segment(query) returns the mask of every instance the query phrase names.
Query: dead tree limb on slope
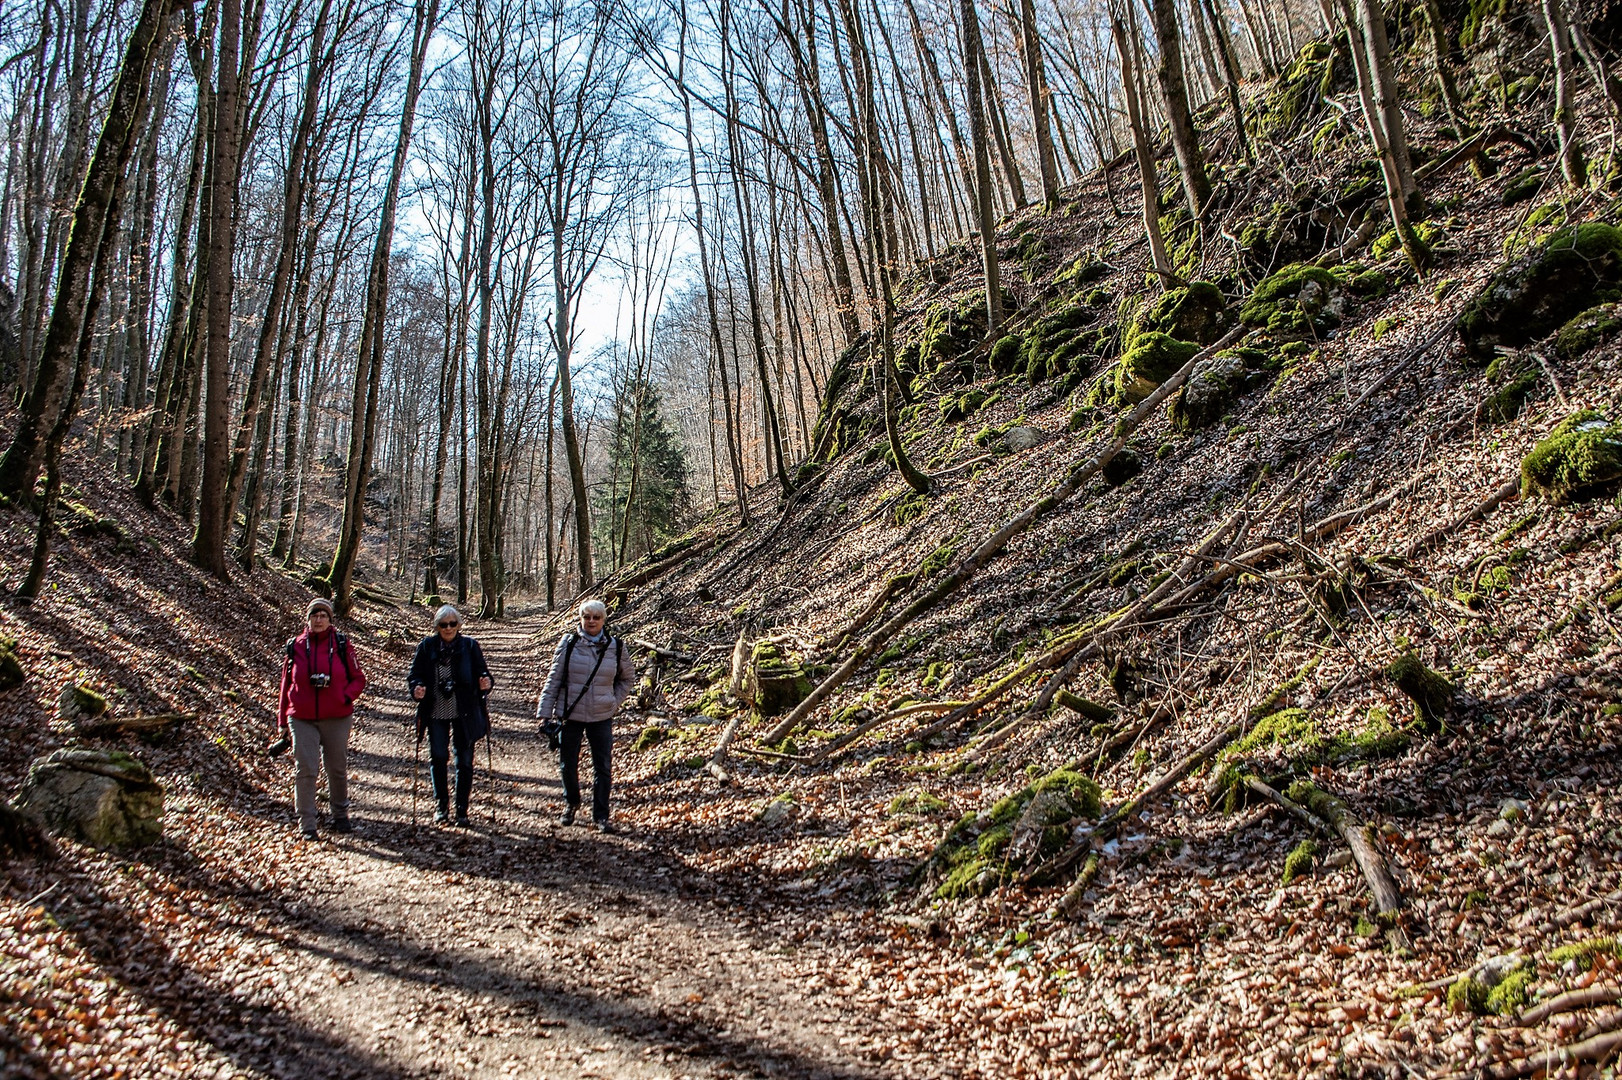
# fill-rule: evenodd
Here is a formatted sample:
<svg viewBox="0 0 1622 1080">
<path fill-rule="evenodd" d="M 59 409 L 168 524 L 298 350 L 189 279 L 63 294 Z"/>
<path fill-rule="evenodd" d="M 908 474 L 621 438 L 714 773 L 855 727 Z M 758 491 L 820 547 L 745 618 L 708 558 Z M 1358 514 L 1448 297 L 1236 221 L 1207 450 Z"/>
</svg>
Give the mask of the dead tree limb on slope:
<svg viewBox="0 0 1622 1080">
<path fill-rule="evenodd" d="M 1025 509 L 963 559 L 929 591 L 882 624 L 857 646 L 839 667 L 811 691 L 813 692 L 762 738 L 765 744 L 778 743 L 805 722 L 809 715 L 870 658 L 887 645 L 899 631 L 957 591 L 1031 525 L 1062 504 L 1109 463 L 1138 428 L 1157 411 L 1163 402 L 1186 382 L 1196 364 L 1231 344 L 1244 329 L 1238 326 L 1219 341 L 1199 351 L 1116 426 L 1113 439 L 1094 456 L 1076 463 L 1069 469 L 1066 478 L 1054 490 Z"/>
<path fill-rule="evenodd" d="M 1490 1080 L 1508 1080 L 1540 1074 L 1552 1074 L 1558 1069 L 1579 1061 L 1602 1062 L 1622 1048 L 1622 1029 L 1603 1032 L 1573 1044 L 1535 1053 L 1527 1057 L 1494 1065 L 1478 1071 L 1451 1074 L 1446 1080 L 1481 1077 L 1486 1077 Z"/>
<path fill-rule="evenodd" d="M 1340 799 L 1308 782 L 1302 781 L 1293 785 L 1287 795 L 1328 824 L 1347 845 L 1373 895 L 1378 913 L 1389 924 L 1396 924 L 1403 907 L 1402 897 L 1385 860 L 1375 845 L 1368 826 L 1357 820 Z"/>
<path fill-rule="evenodd" d="M 1504 502 L 1519 496 L 1521 481 L 1518 475 L 1493 490 L 1485 499 L 1463 515 L 1446 524 L 1431 531 L 1408 547 L 1403 554 L 1404 559 L 1410 560 L 1459 530 L 1463 526 L 1495 509 Z"/>
<path fill-rule="evenodd" d="M 1598 1005 L 1610 1004 L 1622 999 L 1622 989 L 1614 986 L 1592 986 L 1587 988 L 1563 993 L 1521 1013 L 1516 1019 L 1517 1025 L 1524 1027 L 1538 1025 L 1554 1015 Z"/>
<path fill-rule="evenodd" d="M 809 763 L 818 764 L 875 729 L 893 720 L 922 713 L 945 712 L 960 708 L 965 703 L 956 701 L 945 701 L 912 704 L 874 716 L 850 731 L 838 737 L 809 757 Z"/>
</svg>

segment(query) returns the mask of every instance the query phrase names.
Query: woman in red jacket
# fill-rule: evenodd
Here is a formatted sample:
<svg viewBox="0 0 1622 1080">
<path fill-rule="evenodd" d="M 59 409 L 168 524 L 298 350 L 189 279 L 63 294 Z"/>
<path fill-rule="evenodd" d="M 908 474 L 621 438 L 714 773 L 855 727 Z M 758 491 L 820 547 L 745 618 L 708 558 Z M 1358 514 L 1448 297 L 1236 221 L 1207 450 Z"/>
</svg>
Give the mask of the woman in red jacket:
<svg viewBox="0 0 1622 1080">
<path fill-rule="evenodd" d="M 317 839 L 316 783 L 320 766 L 324 760 L 329 788 L 333 833 L 351 832 L 347 786 L 347 747 L 354 704 L 367 682 L 348 639 L 333 628 L 333 605 L 319 596 L 308 604 L 306 630 L 287 643 L 282 672 L 278 724 L 284 735 L 289 727 L 297 766 L 294 803 L 304 838 Z"/>
</svg>

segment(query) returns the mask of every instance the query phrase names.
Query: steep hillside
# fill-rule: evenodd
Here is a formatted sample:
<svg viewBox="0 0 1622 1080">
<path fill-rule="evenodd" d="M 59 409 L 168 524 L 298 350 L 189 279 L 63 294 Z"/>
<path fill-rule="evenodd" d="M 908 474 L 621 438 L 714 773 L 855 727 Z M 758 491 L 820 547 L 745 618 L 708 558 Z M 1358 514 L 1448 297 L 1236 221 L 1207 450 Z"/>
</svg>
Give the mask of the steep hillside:
<svg viewBox="0 0 1622 1080">
<path fill-rule="evenodd" d="M 857 964 L 852 985 L 934 996 L 961 1068 L 1085 1061 L 1109 1075 L 1207 1070 L 1390 1076 L 1471 1068 L 1614 1027 L 1614 1018 L 1564 1015 L 1521 1029 L 1510 1020 L 1523 1002 L 1616 977 L 1615 946 L 1578 944 L 1616 929 L 1622 836 L 1615 797 L 1622 677 L 1616 665 L 1619 391 L 1613 308 L 1591 309 L 1619 295 L 1617 206 L 1605 190 L 1562 191 L 1536 77 L 1475 103 L 1511 110 L 1463 148 L 1433 120 L 1414 123 L 1430 267 L 1416 274 L 1392 234 L 1342 57 L 1319 43 L 1252 105 L 1270 140 L 1251 167 L 1226 146 L 1214 223 L 1197 258 L 1186 214 L 1167 214 L 1168 247 L 1181 252 L 1188 288 L 1150 290 L 1134 167 L 1124 161 L 1065 194 L 1063 206 L 1006 220 L 997 238 L 1012 308 L 1007 337 L 987 343 L 975 253 L 957 248 L 907 282 L 900 366 L 912 397 L 900 414 L 908 453 L 935 476 L 927 498 L 911 493 L 892 466 L 863 347 L 842 358 L 819 423 L 820 455 L 784 506 L 762 488 L 749 526 L 703 525 L 691 558 L 674 547 L 622 580 L 615 620 L 667 654 L 632 761 L 642 814 L 707 869 L 764 868 L 828 935 L 855 934 L 869 903 L 888 913 L 891 941 Z M 1310 803 L 1319 828 L 1341 816 L 1371 865 L 1390 867 L 1384 915 L 1342 841 L 1269 802 L 1268 788 Z M 1110 446 L 1134 407 L 1199 354 L 1190 380 Z M 825 679 L 832 691 L 785 738 L 779 715 Z M 1180 199 L 1168 156 L 1160 179 L 1166 208 Z M 1589 133 L 1605 124 L 1599 97 L 1583 101 Z M 916 1032 L 896 1053 L 923 1052 L 939 1033 Z M 742 724 L 724 761 L 713 754 L 731 720 Z M 1033 512 L 1005 549 L 983 544 Z"/>
</svg>

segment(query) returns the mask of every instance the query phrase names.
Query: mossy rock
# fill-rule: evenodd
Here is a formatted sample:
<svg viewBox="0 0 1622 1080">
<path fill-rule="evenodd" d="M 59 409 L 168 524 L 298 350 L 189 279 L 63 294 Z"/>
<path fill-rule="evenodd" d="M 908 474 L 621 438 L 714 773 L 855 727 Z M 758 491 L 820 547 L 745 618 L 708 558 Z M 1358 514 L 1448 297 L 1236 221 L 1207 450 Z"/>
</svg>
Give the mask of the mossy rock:
<svg viewBox="0 0 1622 1080">
<path fill-rule="evenodd" d="M 1489 423 L 1503 423 L 1517 418 L 1538 382 L 1538 372 L 1527 370 L 1484 400 L 1481 406 L 1481 417 Z"/>
<path fill-rule="evenodd" d="M 751 705 L 754 713 L 761 717 L 777 716 L 789 711 L 810 695 L 812 687 L 810 678 L 803 666 L 803 658 L 769 642 L 758 642 L 753 648 L 741 690 L 743 700 Z"/>
<path fill-rule="evenodd" d="M 1153 306 L 1138 314 L 1128 344 L 1129 348 L 1144 332 L 1157 331 L 1179 340 L 1207 345 L 1217 341 L 1232 323 L 1232 315 L 1221 291 L 1213 282 L 1195 281 L 1185 287 L 1168 290 Z"/>
<path fill-rule="evenodd" d="M 941 878 L 933 893 L 942 900 L 985 895 L 1013 878 L 1026 862 L 1048 858 L 1062 850 L 1069 843 L 1069 823 L 1077 818 L 1096 819 L 1102 810 L 1102 794 L 1096 783 L 1084 774 L 1071 769 L 1059 769 L 1004 798 L 983 812 L 968 814 L 953 827 L 918 872 Z"/>
<path fill-rule="evenodd" d="M 1255 136 L 1267 140 L 1294 129 L 1298 122 L 1316 114 L 1326 96 L 1333 89 L 1336 77 L 1335 49 L 1326 41 L 1313 41 L 1304 46 L 1293 63 L 1275 82 L 1272 89 L 1261 102 L 1256 111 Z"/>
<path fill-rule="evenodd" d="M 1200 347 L 1195 343 L 1179 340 L 1159 331 L 1151 331 L 1137 336 L 1116 367 L 1114 387 L 1116 400 L 1134 404 L 1150 396 L 1160 384 L 1180 369 L 1198 352 Z"/>
<path fill-rule="evenodd" d="M 990 352 L 989 360 L 992 371 L 999 375 L 1006 375 L 1012 373 L 1019 361 L 1023 340 L 1019 335 L 1005 335 L 994 344 Z"/>
<path fill-rule="evenodd" d="M 1430 221 L 1422 221 L 1412 225 L 1413 232 L 1422 252 L 1428 253 L 1444 239 L 1445 235 L 1440 225 Z M 1377 259 L 1383 259 L 1402 250 L 1401 236 L 1393 228 L 1374 240 L 1370 248 L 1371 255 Z"/>
<path fill-rule="evenodd" d="M 1384 673 L 1396 686 L 1398 690 L 1413 701 L 1416 720 L 1426 729 L 1433 730 L 1439 728 L 1450 709 L 1457 690 L 1449 680 L 1426 666 L 1415 653 L 1409 650 L 1386 667 Z"/>
<path fill-rule="evenodd" d="M 1506 207 L 1529 201 L 1539 194 L 1545 182 L 1546 170 L 1539 166 L 1533 166 L 1522 171 L 1507 183 L 1502 196 L 1502 204 Z"/>
<path fill-rule="evenodd" d="M 1622 298 L 1622 230 L 1608 224 L 1595 222 L 1561 230 L 1542 241 L 1533 252 L 1502 267 L 1464 308 L 1457 327 L 1469 355 L 1483 364 L 1492 359 L 1498 346 L 1519 347 L 1540 339 L 1593 306 Z"/>
<path fill-rule="evenodd" d="M 1049 377 L 1075 369 L 1077 360 L 1089 354 L 1094 339 L 1082 331 L 1098 318 L 1092 309 L 1077 301 L 1040 320 L 1024 335 L 1019 359 L 1012 370 L 1022 370 L 1033 384 Z"/>
<path fill-rule="evenodd" d="M 1318 853 L 1317 843 L 1310 839 L 1303 839 L 1287 857 L 1283 869 L 1281 884 L 1288 885 L 1297 878 L 1310 872 Z"/>
<path fill-rule="evenodd" d="M 1555 352 L 1564 359 L 1573 360 L 1615 337 L 1622 328 L 1622 304 L 1606 303 L 1591 308 L 1575 316 L 1564 324 L 1555 336 Z"/>
<path fill-rule="evenodd" d="M 1555 503 L 1565 503 L 1606 493 L 1622 481 L 1622 425 L 1611 423 L 1596 411 L 1580 410 L 1563 421 L 1522 460 L 1522 487 L 1525 492 L 1539 492 Z"/>
<path fill-rule="evenodd" d="M 86 686 L 75 683 L 71 683 L 64 687 L 59 696 L 57 705 L 59 718 L 73 723 L 97 717 L 106 712 L 107 702 L 105 697 Z"/>
<path fill-rule="evenodd" d="M 1141 473 L 1143 468 L 1141 456 L 1129 449 L 1123 448 L 1110 458 L 1101 471 L 1101 475 L 1105 482 L 1111 486 L 1120 486 Z"/>
<path fill-rule="evenodd" d="M 1102 279 L 1111 273 L 1111 266 L 1092 255 L 1082 255 L 1055 276 L 1055 283 L 1082 286 Z"/>
<path fill-rule="evenodd" d="M 1249 348 L 1225 350 L 1196 364 L 1184 387 L 1172 401 L 1168 411 L 1173 424 L 1185 430 L 1194 430 L 1210 426 L 1226 414 L 1238 397 L 1264 379 L 1267 370 L 1279 365 L 1271 355 Z"/>
<path fill-rule="evenodd" d="M 1340 321 L 1337 299 L 1344 283 L 1341 277 L 1330 270 L 1308 263 L 1291 263 L 1260 282 L 1238 315 L 1244 325 L 1266 330 L 1277 337 L 1302 337 L 1313 336 L 1338 326 Z"/>
<path fill-rule="evenodd" d="M 26 674 L 13 648 L 2 648 L 0 652 L 0 691 L 11 689 L 22 684 L 26 679 Z"/>
<path fill-rule="evenodd" d="M 660 726 L 650 725 L 640 732 L 633 744 L 632 749 L 637 752 L 648 750 L 673 738 L 674 734 L 667 728 Z"/>
</svg>

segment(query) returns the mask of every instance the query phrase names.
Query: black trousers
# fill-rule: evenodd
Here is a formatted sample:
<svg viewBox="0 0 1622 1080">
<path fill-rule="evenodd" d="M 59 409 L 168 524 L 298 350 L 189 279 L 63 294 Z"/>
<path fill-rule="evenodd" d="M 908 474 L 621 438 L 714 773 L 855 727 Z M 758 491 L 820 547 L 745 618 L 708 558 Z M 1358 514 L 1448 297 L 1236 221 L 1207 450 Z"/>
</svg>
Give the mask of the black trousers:
<svg viewBox="0 0 1622 1080">
<path fill-rule="evenodd" d="M 461 722 L 434 719 L 429 722 L 428 732 L 430 741 L 430 773 L 435 796 L 440 810 L 449 810 L 448 769 L 450 751 L 454 748 L 456 760 L 456 811 L 458 815 L 466 814 L 471 794 L 475 743 L 466 737 Z"/>
<path fill-rule="evenodd" d="M 593 768 L 593 820 L 606 821 L 609 816 L 609 800 L 611 781 L 612 720 L 603 720 L 591 723 L 565 722 L 561 737 L 561 775 L 568 806 L 577 807 L 581 804 L 578 768 L 583 738 L 589 743 Z"/>
</svg>

